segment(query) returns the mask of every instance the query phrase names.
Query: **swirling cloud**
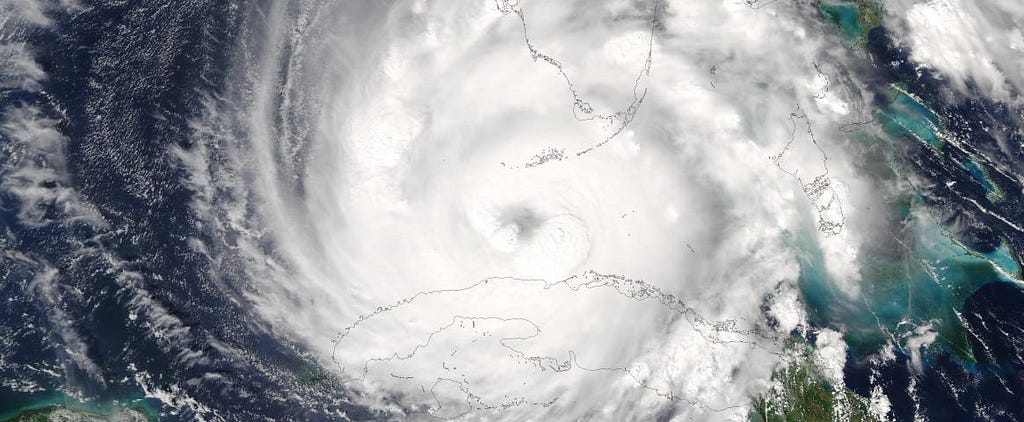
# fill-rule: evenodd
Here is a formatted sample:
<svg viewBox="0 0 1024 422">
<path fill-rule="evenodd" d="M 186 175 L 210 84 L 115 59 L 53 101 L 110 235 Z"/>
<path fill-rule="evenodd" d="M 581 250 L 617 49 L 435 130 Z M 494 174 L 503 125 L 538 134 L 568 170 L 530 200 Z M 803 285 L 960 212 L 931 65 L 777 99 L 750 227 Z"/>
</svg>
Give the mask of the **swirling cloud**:
<svg viewBox="0 0 1024 422">
<path fill-rule="evenodd" d="M 382 4 L 279 4 L 260 12 L 246 56 L 238 64 L 236 91 L 211 101 L 207 118 L 194 124 L 205 144 L 175 153 L 191 169 L 197 209 L 223 236 L 225 250 L 241 257 L 241 270 L 255 280 L 251 298 L 276 330 L 305 342 L 332 366 L 363 404 L 395 414 L 443 417 L 582 417 L 635 418 L 666 414 L 716 419 L 743 416 L 750 396 L 764 390 L 780 358 L 778 338 L 803 324 L 803 313 L 793 291 L 798 276 L 796 232 L 824 251 L 828 268 L 848 294 L 857 295 L 855 258 L 864 218 L 846 204 L 871 194 L 845 159 L 834 129 L 861 114 L 861 92 L 829 63 L 848 59 L 837 41 L 808 33 L 814 11 L 791 5 L 756 8 L 742 2 L 495 2 L 468 1 Z"/>
</svg>

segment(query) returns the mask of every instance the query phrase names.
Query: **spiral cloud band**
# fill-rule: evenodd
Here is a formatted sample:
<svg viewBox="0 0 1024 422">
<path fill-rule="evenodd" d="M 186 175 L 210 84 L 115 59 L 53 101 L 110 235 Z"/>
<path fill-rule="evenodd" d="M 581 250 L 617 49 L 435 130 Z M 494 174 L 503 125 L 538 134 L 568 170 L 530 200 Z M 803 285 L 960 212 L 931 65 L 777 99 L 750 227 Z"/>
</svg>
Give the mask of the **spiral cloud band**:
<svg viewBox="0 0 1024 422">
<path fill-rule="evenodd" d="M 142 2 L 87 0 L 0 0 L 0 419 L 224 421 L 290 420 L 568 420 L 587 421 L 708 420 L 1024 420 L 1024 317 L 1024 100 L 1024 8 L 1019 0 L 154 0 Z"/>
<path fill-rule="evenodd" d="M 747 414 L 750 398 L 767 390 L 773 370 L 783 361 L 782 338 L 805 323 L 796 292 L 798 242 L 818 244 L 840 290 L 856 296 L 855 230 L 863 219 L 844 204 L 871 194 L 844 160 L 837 126 L 855 120 L 862 101 L 854 83 L 834 66 L 852 54 L 836 40 L 809 35 L 806 26 L 820 25 L 794 5 L 763 6 L 736 1 L 683 4 L 666 0 L 602 3 L 468 0 L 451 2 L 278 3 L 249 17 L 253 22 L 232 93 L 207 100 L 207 115 L 193 124 L 203 143 L 174 155 L 190 169 L 197 211 L 223 237 L 220 270 L 226 277 L 240 271 L 253 281 L 250 297 L 274 330 L 307 345 L 338 374 L 359 403 L 387 414 L 416 418 L 651 418 L 666 414 L 728 420 Z"/>
</svg>

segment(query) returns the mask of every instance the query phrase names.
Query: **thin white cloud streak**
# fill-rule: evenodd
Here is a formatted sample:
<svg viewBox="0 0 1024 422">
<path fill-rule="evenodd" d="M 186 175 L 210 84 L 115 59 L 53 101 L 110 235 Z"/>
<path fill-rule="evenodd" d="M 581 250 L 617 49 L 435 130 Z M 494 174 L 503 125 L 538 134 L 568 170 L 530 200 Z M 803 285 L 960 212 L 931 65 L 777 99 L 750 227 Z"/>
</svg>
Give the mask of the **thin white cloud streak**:
<svg viewBox="0 0 1024 422">
<path fill-rule="evenodd" d="M 65 228 L 85 226 L 102 233 L 112 229 L 104 217 L 71 185 L 64 153 L 66 139 L 57 129 L 57 123 L 32 105 L 8 108 L 0 117 L 0 133 L 6 142 L 0 146 L 0 159 L 5 164 L 0 170 L 0 189 L 18 201 L 17 224 L 27 227 L 60 226 Z M 69 280 L 55 266 L 43 259 L 6 251 L 0 262 L 18 261 L 33 268 L 36 275 L 26 290 L 39 300 L 49 317 L 56 345 L 64 350 L 69 360 L 61 363 L 65 371 L 62 381 L 66 392 L 84 397 L 83 388 L 72 374 L 74 368 L 80 369 L 97 385 L 106 385 L 104 370 L 94 361 L 87 343 L 78 332 L 77 324 L 65 310 L 66 306 L 80 306 L 88 298 L 83 298 L 75 280 Z M 102 247 L 83 244 L 84 239 L 67 239 L 76 247 L 75 256 L 95 258 L 105 263 L 116 283 L 118 294 L 126 298 L 132 321 L 144 325 L 159 345 L 174 353 L 175 363 L 187 367 L 208 362 L 204 352 L 196 346 L 190 329 L 151 294 L 143 285 L 145 275 L 126 269 L 124 261 L 114 252 Z M 192 405 L 180 398 L 170 401 L 162 396 L 155 396 L 175 408 Z M 137 380 L 149 390 L 144 377 Z M 202 414 L 203 409 L 191 408 Z"/>
<path fill-rule="evenodd" d="M 533 168 L 516 168 L 544 150 L 584 150 L 605 134 L 601 125 L 576 121 L 565 81 L 552 66 L 530 60 L 519 21 L 484 0 L 449 3 L 401 2 L 393 6 L 280 4 L 254 14 L 263 28 L 251 27 L 254 43 L 243 47 L 237 93 L 211 102 L 209 116 L 194 123 L 201 145 L 174 153 L 191 170 L 198 212 L 223 241 L 209 246 L 215 259 L 241 266 L 253 283 L 251 298 L 277 332 L 304 340 L 340 373 L 366 404 L 399 413 L 454 416 L 467 399 L 500 405 L 515 397 L 549 405 L 511 405 L 507 410 L 470 413 L 479 418 L 596 417 L 600 419 L 644 419 L 665 413 L 711 420 L 743 417 L 749 397 L 765 390 L 778 358 L 771 338 L 735 333 L 743 342 L 716 343 L 665 305 L 632 301 L 616 291 L 535 289 L 538 278 L 551 283 L 591 270 L 639 279 L 685 301 L 709 323 L 733 320 L 739 331 L 765 326 L 759 304 L 772 295 L 771 312 L 786 330 L 801 327 L 804 314 L 793 292 L 798 270 L 797 246 L 784 240 L 788 233 L 805 232 L 825 252 L 827 267 L 842 291 L 857 295 L 857 244 L 870 223 L 852 207 L 845 208 L 843 231 L 819 233 L 818 197 L 808 194 L 792 174 L 819 176 L 827 156 L 832 200 L 850 204 L 875 195 L 844 156 L 837 126 L 866 114 L 859 89 L 837 71 L 848 52 L 805 15 L 816 11 L 782 3 L 754 11 L 741 2 L 667 3 L 655 36 L 648 94 L 631 125 L 610 143 L 582 157 L 548 162 Z M 650 13 L 627 1 L 599 5 L 524 2 L 530 38 L 540 51 L 558 59 L 580 95 L 602 110 L 619 110 L 634 100 L 633 83 L 644 60 Z M 556 356 L 568 370 L 543 372 L 508 357 L 500 336 L 529 337 L 515 341 L 532 356 Z M 519 288 L 494 286 L 403 302 L 424 292 L 466 288 L 490 277 L 511 277 Z M 376 313 L 335 348 L 330 340 L 364 316 L 394 303 L 412 303 Z M 793 113 L 802 113 L 815 137 L 795 138 Z M 448 360 L 463 364 L 464 381 L 442 379 Z M 783 172 L 772 160 L 788 144 L 795 146 Z M 374 369 L 359 377 L 367 358 L 409 356 L 374 363 Z M 495 336 L 486 340 L 464 325 L 487 325 Z M 624 372 L 587 371 L 599 367 L 632 368 Z M 385 399 L 401 394 L 409 401 L 387 404 Z"/>
<path fill-rule="evenodd" d="M 48 115 L 42 106 L 25 101 L 12 104 L 0 112 L 0 190 L 18 202 L 17 225 L 30 228 L 45 226 L 88 227 L 100 234 L 114 230 L 100 212 L 75 189 L 70 176 L 65 151 L 68 140 L 58 129 L 59 109 Z M 76 369 L 87 375 L 91 382 L 103 386 L 110 382 L 89 346 L 78 330 L 77 323 L 66 310 L 93 299 L 83 297 L 76 280 L 70 279 L 46 259 L 9 250 L 0 251 L 0 263 L 15 263 L 33 268 L 35 276 L 26 286 L 26 292 L 36 299 L 46 311 L 51 327 L 38 327 L 49 332 L 54 341 L 52 346 L 61 349 L 67 358 L 60 361 L 64 374 L 53 374 L 63 385 L 62 392 L 87 400 L 89 390 L 75 374 Z M 118 294 L 127 299 L 131 322 L 143 325 L 160 346 L 173 353 L 175 364 L 188 367 L 209 362 L 190 329 L 144 287 L 144 275 L 126 268 L 126 264 L 115 251 L 92 245 L 72 236 L 63 240 L 79 248 L 73 254 L 84 259 L 96 258 L 105 263 L 116 284 Z M 31 44 L 25 41 L 26 27 L 51 25 L 52 21 L 46 14 L 61 10 L 75 10 L 81 8 L 76 1 L 31 1 L 9 0 L 0 3 L 0 77 L 0 88 L 38 93 L 47 76 L 34 57 Z M 176 410 L 191 410 L 202 421 L 204 415 L 217 416 L 186 393 L 180 385 L 154 381 L 148 373 L 140 372 L 134 377 L 147 396 L 158 399 Z M 30 373 L 37 370 L 32 364 L 11 373 Z M 17 234 L 8 231 L 5 235 L 17 242 Z M 207 338 L 203 343 L 216 347 L 215 340 Z"/>
<path fill-rule="evenodd" d="M 0 132 L 9 140 L 0 150 L 6 165 L 0 171 L 3 177 L 0 187 L 19 198 L 19 222 L 28 226 L 47 224 L 46 214 L 51 207 L 66 221 L 82 220 L 96 226 L 103 226 L 103 219 L 91 205 L 81 200 L 76 192 L 69 186 L 64 154 L 65 137 L 55 128 L 56 121 L 46 117 L 36 108 L 29 106 L 5 109 L 0 122 Z"/>
<path fill-rule="evenodd" d="M 0 188 L 16 196 L 19 201 L 19 222 L 30 226 L 48 223 L 44 219 L 48 208 L 52 207 L 68 222 L 83 220 L 96 226 L 103 226 L 102 217 L 70 187 L 65 155 L 66 139 L 57 128 L 57 121 L 46 114 L 37 106 L 26 103 L 8 105 L 0 114 L 0 133 L 6 142 L 0 145 L 0 159 L 3 163 L 0 173 Z M 51 24 L 45 13 L 60 8 L 78 8 L 77 3 L 69 1 L 56 2 L 21 0 L 6 0 L 0 3 L 0 51 L 0 89 L 38 92 L 41 84 L 48 77 L 36 60 L 30 44 L 24 40 L 26 27 Z"/>
</svg>

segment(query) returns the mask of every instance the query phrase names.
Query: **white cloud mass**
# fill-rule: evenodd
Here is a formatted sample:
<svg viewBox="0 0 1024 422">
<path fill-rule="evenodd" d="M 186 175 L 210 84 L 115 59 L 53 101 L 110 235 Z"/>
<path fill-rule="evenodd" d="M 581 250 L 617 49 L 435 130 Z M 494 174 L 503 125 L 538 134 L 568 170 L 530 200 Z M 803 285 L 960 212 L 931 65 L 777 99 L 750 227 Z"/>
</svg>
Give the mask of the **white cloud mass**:
<svg viewBox="0 0 1024 422">
<path fill-rule="evenodd" d="M 897 18 L 890 23 L 911 49 L 911 58 L 915 61 L 936 70 L 956 87 L 963 91 L 970 85 L 977 87 L 979 94 L 996 99 L 1014 101 L 1024 87 L 1024 3 L 1011 0 L 988 1 L 936 0 L 916 1 L 900 0 L 884 3 L 887 10 Z"/>
<path fill-rule="evenodd" d="M 305 342 L 336 370 L 363 405 L 408 417 L 644 420 L 667 414 L 683 419 L 743 420 L 751 396 L 764 391 L 780 359 L 778 338 L 803 325 L 804 313 L 794 291 L 799 268 L 792 233 L 802 233 L 824 251 L 828 271 L 846 294 L 857 296 L 857 236 L 867 225 L 850 204 L 873 195 L 844 157 L 837 126 L 865 115 L 862 92 L 836 70 L 851 52 L 822 27 L 812 6 L 779 2 L 759 9 L 735 0 L 699 2 L 649 1 L 574 2 L 461 0 L 314 4 L 278 2 L 259 12 L 237 74 L 236 91 L 210 101 L 206 118 L 193 123 L 200 145 L 173 153 L 190 170 L 198 213 L 224 236 L 223 245 L 202 246 L 236 253 L 254 284 L 252 299 L 275 330 Z M 760 306 L 767 297 L 780 330 L 770 329 Z"/>
</svg>

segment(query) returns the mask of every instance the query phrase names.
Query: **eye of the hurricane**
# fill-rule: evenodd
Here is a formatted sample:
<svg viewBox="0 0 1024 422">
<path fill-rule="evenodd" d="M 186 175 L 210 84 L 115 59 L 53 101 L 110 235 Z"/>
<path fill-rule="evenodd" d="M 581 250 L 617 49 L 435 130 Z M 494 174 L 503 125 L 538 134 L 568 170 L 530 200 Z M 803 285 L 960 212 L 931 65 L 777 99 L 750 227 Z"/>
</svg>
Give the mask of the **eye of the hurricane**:
<svg viewBox="0 0 1024 422">
<path fill-rule="evenodd" d="M 564 278 L 578 271 L 585 262 L 590 250 L 590 241 L 588 227 L 585 221 L 575 215 L 565 212 L 552 215 L 539 214 L 535 210 L 524 207 L 512 207 L 484 217 L 491 220 L 481 222 L 481 233 L 492 247 L 504 256 L 516 277 L 554 280 Z"/>
<path fill-rule="evenodd" d="M 704 71 L 665 59 L 666 71 L 651 77 L 652 52 L 660 48 L 654 36 L 656 4 L 628 13 L 592 10 L 593 25 L 562 25 L 577 20 L 577 10 L 562 2 L 535 3 L 537 22 L 507 3 L 429 3 L 424 11 L 396 12 L 378 60 L 352 69 L 352 86 L 323 92 L 325 111 L 313 136 L 299 214 L 307 211 L 310 236 L 290 235 L 296 216 L 283 212 L 276 248 L 286 254 L 303 291 L 266 295 L 269 309 L 289 308 L 278 315 L 291 327 L 314 338 L 335 330 L 328 354 L 348 388 L 358 392 L 372 408 L 444 418 L 513 410 L 515 420 L 550 410 L 566 419 L 583 418 L 591 404 L 644 398 L 666 407 L 684 398 L 726 409 L 747 399 L 744 389 L 727 390 L 721 376 L 764 351 L 752 349 L 752 336 L 733 327 L 739 315 L 753 322 L 758 306 L 709 301 L 701 314 L 685 302 L 725 283 L 750 284 L 751 252 L 775 257 L 773 223 L 721 241 L 723 225 L 748 218 L 761 225 L 762 213 L 737 207 L 719 216 L 727 202 L 754 185 L 765 188 L 749 202 L 775 201 L 776 179 L 788 186 L 793 182 L 769 160 L 754 161 L 741 171 L 734 164 L 767 154 L 748 141 L 738 124 L 740 112 L 722 105 L 707 112 L 676 105 L 713 99 L 699 81 Z M 735 355 L 712 372 L 695 356 Z M 720 242 L 741 246 L 716 259 Z M 318 303 L 290 307 L 295 294 Z M 614 31 L 595 31 L 613 21 L 622 26 Z M 562 48 L 583 41 L 601 48 Z M 347 68 L 346 55 L 338 55 L 336 68 Z M 665 89 L 647 91 L 648 79 Z M 401 408 L 390 409 L 394 397 L 401 397 Z M 765 286 L 777 278 L 757 276 Z"/>
<path fill-rule="evenodd" d="M 537 215 L 533 210 L 523 207 L 514 207 L 504 211 L 499 217 L 498 221 L 501 225 L 500 231 L 510 235 L 510 245 L 515 246 L 519 243 L 519 240 L 529 241 L 543 224 L 545 219 Z"/>
</svg>

